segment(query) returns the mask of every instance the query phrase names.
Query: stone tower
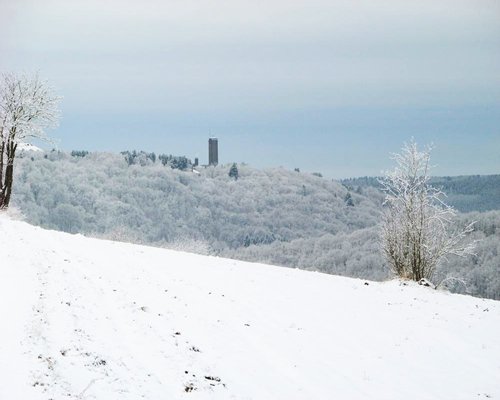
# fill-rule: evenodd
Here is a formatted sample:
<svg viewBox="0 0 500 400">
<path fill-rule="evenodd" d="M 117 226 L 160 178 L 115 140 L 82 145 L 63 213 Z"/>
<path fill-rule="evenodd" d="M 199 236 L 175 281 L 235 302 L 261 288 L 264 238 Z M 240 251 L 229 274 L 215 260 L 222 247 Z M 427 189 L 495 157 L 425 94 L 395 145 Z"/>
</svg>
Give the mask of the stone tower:
<svg viewBox="0 0 500 400">
<path fill-rule="evenodd" d="M 218 139 L 216 138 L 209 138 L 209 165 L 217 166 L 218 162 Z"/>
</svg>

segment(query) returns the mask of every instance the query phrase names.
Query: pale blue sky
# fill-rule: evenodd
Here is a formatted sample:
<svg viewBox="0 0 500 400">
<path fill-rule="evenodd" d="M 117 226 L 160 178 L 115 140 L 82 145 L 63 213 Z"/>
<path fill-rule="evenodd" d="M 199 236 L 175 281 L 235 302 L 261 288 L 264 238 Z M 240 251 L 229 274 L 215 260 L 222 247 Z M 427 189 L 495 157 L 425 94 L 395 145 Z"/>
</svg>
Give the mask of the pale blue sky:
<svg viewBox="0 0 500 400">
<path fill-rule="evenodd" d="M 434 142 L 433 162 L 438 165 L 434 173 L 444 175 L 500 173 L 500 2 L 483 0 L 383 1 L 239 1 L 192 1 L 0 0 L 0 70 L 39 70 L 63 97 L 61 126 L 53 133 L 62 149 L 112 150 L 139 149 L 198 157 L 206 163 L 208 135 L 220 137 L 220 162 L 245 161 L 256 166 L 282 166 L 320 172 L 332 177 L 375 175 L 392 166 L 388 156 L 413 136 L 419 144 Z"/>
</svg>

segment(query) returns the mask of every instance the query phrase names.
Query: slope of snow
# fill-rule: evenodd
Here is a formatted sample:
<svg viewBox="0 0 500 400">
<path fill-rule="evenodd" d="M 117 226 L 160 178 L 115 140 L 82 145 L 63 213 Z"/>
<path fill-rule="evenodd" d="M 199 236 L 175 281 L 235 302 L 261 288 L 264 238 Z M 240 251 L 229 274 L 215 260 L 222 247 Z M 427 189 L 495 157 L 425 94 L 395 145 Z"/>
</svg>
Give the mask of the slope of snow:
<svg viewBox="0 0 500 400">
<path fill-rule="evenodd" d="M 30 152 L 30 151 L 37 152 L 43 152 L 43 149 L 40 148 L 34 145 L 29 143 L 24 143 L 22 142 L 18 144 L 17 150 L 19 151 Z"/>
<path fill-rule="evenodd" d="M 0 378 L 0 399 L 259 399 L 314 399 L 467 399 L 500 398 L 500 302 L 450 294 L 396 281 L 381 284 L 302 271 L 99 240 L 44 230 L 10 219 L 0 213 Z"/>
</svg>

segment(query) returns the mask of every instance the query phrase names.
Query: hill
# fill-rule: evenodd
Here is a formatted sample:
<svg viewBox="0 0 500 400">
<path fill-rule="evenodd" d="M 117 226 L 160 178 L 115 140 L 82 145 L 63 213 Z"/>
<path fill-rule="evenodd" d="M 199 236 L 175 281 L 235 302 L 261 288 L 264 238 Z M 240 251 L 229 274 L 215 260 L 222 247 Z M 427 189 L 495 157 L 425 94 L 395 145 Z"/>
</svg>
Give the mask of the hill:
<svg viewBox="0 0 500 400">
<path fill-rule="evenodd" d="M 238 181 L 228 176 L 230 165 L 198 169 L 193 173 L 187 158 L 140 152 L 125 152 L 121 154 L 52 151 L 47 153 L 24 154 L 17 161 L 13 203 L 21 209 L 28 222 L 47 228 L 97 237 L 221 256 L 376 280 L 384 280 L 391 275 L 379 250 L 377 225 L 380 221 L 382 198 L 380 191 L 372 187 L 346 187 L 339 183 L 312 174 L 295 172 L 280 168 L 259 170 L 246 165 L 238 165 Z M 478 221 L 473 239 L 481 241 L 475 259 L 452 259 L 439 270 L 438 280 L 450 276 L 462 278 L 466 284 L 453 282 L 452 290 L 500 300 L 500 210 L 486 213 L 464 214 L 459 222 Z"/>
<path fill-rule="evenodd" d="M 287 241 L 306 236 L 316 236 L 318 231 L 325 233 L 351 232 L 377 223 L 379 212 L 377 204 L 365 195 L 349 194 L 355 206 L 349 207 L 345 200 L 348 190 L 339 183 L 308 174 L 302 174 L 280 168 L 261 170 L 244 165 L 239 165 L 239 179 L 235 181 L 228 176 L 229 166 L 201 168 L 195 173 L 170 168 L 157 161 L 142 165 L 127 163 L 122 155 L 106 153 L 90 153 L 83 157 L 75 157 L 63 152 L 53 152 L 19 158 L 14 197 L 15 204 L 21 208 L 30 222 L 49 228 L 59 229 L 72 233 L 110 234 L 114 231 L 129 239 L 141 239 L 149 244 L 179 241 L 185 239 L 207 241 L 215 251 L 277 241 Z"/>
<path fill-rule="evenodd" d="M 469 175 L 471 176 L 441 177 L 433 177 L 430 182 L 436 187 L 441 189 L 447 196 L 446 202 L 461 212 L 472 212 L 477 211 L 482 212 L 494 210 L 500 210 L 500 175 Z M 379 189 L 381 187 L 376 177 L 363 177 L 347 179 L 341 181 L 345 186 L 357 191 L 370 187 Z"/>
<path fill-rule="evenodd" d="M 4 322 L 0 335 L 0 397 L 25 400 L 74 398 L 85 399 L 274 399 L 398 399 L 405 398 L 444 399 L 499 398 L 500 373 L 500 304 L 495 301 L 445 293 L 399 281 L 377 283 L 322 274 L 94 239 L 45 230 L 12 220 L 0 213 L 0 230 L 2 262 L 0 266 L 0 317 Z"/>
</svg>

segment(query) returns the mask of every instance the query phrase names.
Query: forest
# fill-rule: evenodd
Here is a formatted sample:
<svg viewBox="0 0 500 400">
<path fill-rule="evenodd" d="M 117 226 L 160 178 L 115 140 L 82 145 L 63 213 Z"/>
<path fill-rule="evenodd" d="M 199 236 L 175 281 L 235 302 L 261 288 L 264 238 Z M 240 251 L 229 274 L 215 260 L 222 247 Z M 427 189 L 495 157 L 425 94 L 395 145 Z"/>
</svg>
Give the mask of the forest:
<svg viewBox="0 0 500 400">
<path fill-rule="evenodd" d="M 470 176 L 442 177 L 432 177 L 431 184 L 436 187 L 441 189 L 447 195 L 446 202 L 461 212 L 484 211 L 496 210 L 500 209 L 500 175 L 468 175 Z M 346 187 L 358 190 L 369 187 L 380 188 L 379 178 L 373 177 L 360 177 L 362 178 L 345 179 L 341 181 Z"/>
<path fill-rule="evenodd" d="M 375 178 L 336 181 L 314 174 L 280 168 L 260 169 L 238 163 L 236 180 L 233 164 L 193 168 L 192 162 L 185 157 L 133 151 L 118 154 L 81 151 L 65 152 L 22 152 L 17 160 L 13 202 L 28 222 L 47 228 L 102 238 L 150 245 L 206 254 L 375 280 L 386 280 L 391 274 L 381 254 L 378 236 L 384 197 Z M 500 206 L 494 195 L 500 188 L 499 176 L 435 178 L 434 182 L 449 193 L 449 202 L 462 212 L 456 222 L 458 227 L 468 222 L 477 221 L 471 239 L 477 241 L 475 256 L 465 258 L 451 257 L 437 270 L 437 279 L 453 291 L 500 300 Z"/>
</svg>

